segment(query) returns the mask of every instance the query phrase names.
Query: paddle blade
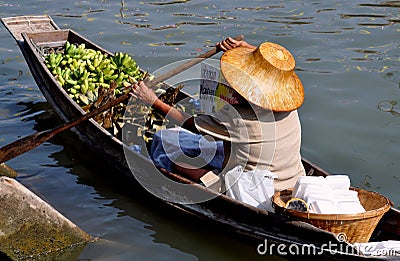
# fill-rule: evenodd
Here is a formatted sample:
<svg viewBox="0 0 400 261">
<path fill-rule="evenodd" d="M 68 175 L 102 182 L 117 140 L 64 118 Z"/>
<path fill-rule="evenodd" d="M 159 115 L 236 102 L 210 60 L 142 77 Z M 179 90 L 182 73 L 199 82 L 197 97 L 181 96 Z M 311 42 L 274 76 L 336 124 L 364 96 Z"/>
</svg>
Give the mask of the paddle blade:
<svg viewBox="0 0 400 261">
<path fill-rule="evenodd" d="M 4 163 L 0 163 L 0 176 L 4 176 L 12 178 L 16 178 L 18 175 L 18 173 L 10 167 L 8 166 Z"/>
<path fill-rule="evenodd" d="M 30 135 L 17 140 L 0 148 L 0 163 L 5 162 L 22 154 L 28 151 L 33 149 L 49 139 L 57 133 L 51 130 L 47 130 Z"/>
</svg>

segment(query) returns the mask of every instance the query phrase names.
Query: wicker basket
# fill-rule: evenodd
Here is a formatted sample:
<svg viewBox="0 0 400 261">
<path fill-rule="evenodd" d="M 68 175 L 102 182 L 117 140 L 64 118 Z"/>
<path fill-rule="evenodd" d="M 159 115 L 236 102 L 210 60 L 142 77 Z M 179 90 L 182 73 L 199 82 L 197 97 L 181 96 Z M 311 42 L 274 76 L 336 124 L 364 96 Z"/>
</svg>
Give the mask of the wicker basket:
<svg viewBox="0 0 400 261">
<path fill-rule="evenodd" d="M 292 197 L 292 189 L 290 189 L 275 193 L 272 198 L 273 204 L 277 213 L 282 213 L 291 217 L 311 224 L 319 228 L 332 232 L 337 235 L 339 240 L 353 243 L 357 242 L 362 243 L 368 242 L 375 228 L 382 217 L 390 208 L 392 203 L 389 199 L 375 192 L 353 188 L 351 189 L 357 191 L 360 202 L 366 211 L 366 212 L 358 214 L 319 214 L 297 211 L 284 208 L 285 204 Z"/>
</svg>

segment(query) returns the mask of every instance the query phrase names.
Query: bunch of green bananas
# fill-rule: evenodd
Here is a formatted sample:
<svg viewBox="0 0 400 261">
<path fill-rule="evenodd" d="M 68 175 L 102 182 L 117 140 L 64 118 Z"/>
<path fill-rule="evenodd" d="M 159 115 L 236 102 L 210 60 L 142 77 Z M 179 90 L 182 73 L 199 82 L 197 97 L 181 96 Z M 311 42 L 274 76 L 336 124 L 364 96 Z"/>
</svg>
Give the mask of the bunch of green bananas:
<svg viewBox="0 0 400 261">
<path fill-rule="evenodd" d="M 116 78 L 116 82 L 118 86 L 121 82 L 123 85 L 127 82 L 123 80 L 127 78 L 134 81 L 136 80 L 135 75 L 140 74 L 139 68 L 136 63 L 132 58 L 132 57 L 125 53 L 125 54 L 121 52 L 117 52 L 110 60 L 111 60 L 111 67 L 110 65 L 111 72 L 115 67 L 119 71 L 118 78 Z"/>
<path fill-rule="evenodd" d="M 119 52 L 110 57 L 106 54 L 86 47 L 84 43 L 77 45 L 66 41 L 63 53 L 51 53 L 45 57 L 45 63 L 60 85 L 68 92 L 69 96 L 82 106 L 90 104 L 96 101 L 98 97 L 98 89 L 100 86 L 104 88 L 110 88 L 110 81 L 116 82 L 117 86 L 114 91 L 114 95 L 117 96 L 129 90 L 125 88 L 140 80 L 143 76 L 138 66 L 132 57 L 127 54 Z"/>
</svg>

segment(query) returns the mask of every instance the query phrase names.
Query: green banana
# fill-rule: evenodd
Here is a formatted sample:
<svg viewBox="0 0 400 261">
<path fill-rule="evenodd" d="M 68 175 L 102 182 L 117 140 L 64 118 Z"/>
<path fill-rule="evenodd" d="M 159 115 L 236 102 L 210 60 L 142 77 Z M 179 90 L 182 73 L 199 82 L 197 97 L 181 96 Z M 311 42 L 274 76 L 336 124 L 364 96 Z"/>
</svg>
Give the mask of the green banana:
<svg viewBox="0 0 400 261">
<path fill-rule="evenodd" d="M 69 84 L 73 86 L 77 85 L 78 82 L 75 80 L 69 79 L 64 80 Z"/>
<path fill-rule="evenodd" d="M 45 61 L 46 65 L 55 77 L 58 83 L 67 90 L 69 96 L 79 104 L 93 103 L 96 100 L 99 87 L 110 88 L 110 83 L 114 81 L 118 84 L 113 90 L 116 96 L 122 94 L 132 83 L 136 83 L 141 77 L 141 73 L 134 59 L 126 53 L 117 52 L 112 56 L 97 50 L 86 48 L 85 44 L 74 44 L 66 41 L 64 45 L 64 53 L 51 53 L 45 57 Z"/>
</svg>

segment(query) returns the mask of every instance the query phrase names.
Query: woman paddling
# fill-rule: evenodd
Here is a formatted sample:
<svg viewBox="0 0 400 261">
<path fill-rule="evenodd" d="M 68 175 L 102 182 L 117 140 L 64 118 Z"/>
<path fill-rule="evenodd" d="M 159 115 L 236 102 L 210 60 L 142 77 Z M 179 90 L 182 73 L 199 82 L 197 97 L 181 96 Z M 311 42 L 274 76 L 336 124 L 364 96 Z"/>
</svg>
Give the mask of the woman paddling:
<svg viewBox="0 0 400 261">
<path fill-rule="evenodd" d="M 295 61 L 290 52 L 278 44 L 267 42 L 263 43 L 257 47 L 251 45 L 244 41 L 238 41 L 228 38 L 215 45 L 224 52 L 220 62 L 222 73 L 234 93 L 235 101 L 225 105 L 213 115 L 199 115 L 194 117 L 163 102 L 142 81 L 132 87 L 132 95 L 136 97 L 162 114 L 174 120 L 176 124 L 195 133 L 199 133 L 218 141 L 223 141 L 223 148 L 224 158 L 219 171 L 226 172 L 238 165 L 242 165 L 245 170 L 264 169 L 268 170 L 278 176 L 274 181 L 274 189 L 278 191 L 294 186 L 299 176 L 305 175 L 300 153 L 301 137 L 301 128 L 297 110 L 304 101 L 304 93 L 302 84 L 294 71 Z M 207 173 L 216 165 L 206 164 L 201 168 L 193 168 L 190 162 L 175 161 L 173 167 L 179 173 L 197 182 Z"/>
</svg>

